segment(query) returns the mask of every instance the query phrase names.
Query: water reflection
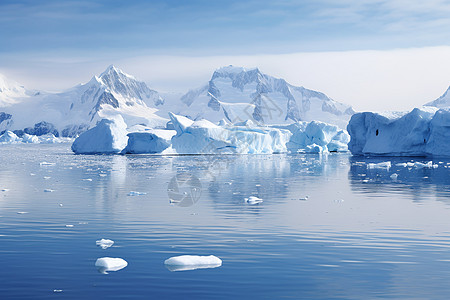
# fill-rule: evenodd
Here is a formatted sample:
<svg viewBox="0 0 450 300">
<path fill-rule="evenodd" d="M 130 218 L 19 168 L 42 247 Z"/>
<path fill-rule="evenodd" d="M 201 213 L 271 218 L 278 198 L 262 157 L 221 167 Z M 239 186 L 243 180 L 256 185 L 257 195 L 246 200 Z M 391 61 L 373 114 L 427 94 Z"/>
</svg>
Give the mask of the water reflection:
<svg viewBox="0 0 450 300">
<path fill-rule="evenodd" d="M 419 158 L 415 159 L 394 157 L 374 157 L 370 158 L 356 157 L 350 157 L 350 169 L 348 175 L 352 189 L 355 192 L 380 194 L 399 193 L 408 193 L 413 196 L 414 200 L 418 202 L 435 197 L 439 197 L 439 200 L 447 202 L 446 197 L 450 196 L 450 170 L 448 167 L 450 163 L 449 159 L 432 159 L 432 167 L 424 167 L 421 165 L 430 161 L 429 159 Z M 384 168 L 376 168 L 370 169 L 366 166 L 370 163 L 377 163 L 390 161 L 392 166 L 388 169 Z M 418 162 L 418 166 L 412 164 Z"/>
</svg>

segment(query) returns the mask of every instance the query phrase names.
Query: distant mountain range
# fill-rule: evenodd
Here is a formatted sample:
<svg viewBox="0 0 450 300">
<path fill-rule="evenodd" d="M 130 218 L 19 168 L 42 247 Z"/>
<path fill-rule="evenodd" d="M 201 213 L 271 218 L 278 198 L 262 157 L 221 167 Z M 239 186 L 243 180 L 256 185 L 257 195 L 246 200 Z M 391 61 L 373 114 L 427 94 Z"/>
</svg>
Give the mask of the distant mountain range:
<svg viewBox="0 0 450 300">
<path fill-rule="evenodd" d="M 81 84 L 61 93 L 52 93 L 28 90 L 19 84 L 0 75 L 0 132 L 12 130 L 19 134 L 26 133 L 38 135 L 49 133 L 61 136 L 75 136 L 95 125 L 98 121 L 111 115 L 121 114 L 128 126 L 141 125 L 153 128 L 166 128 L 169 111 L 195 119 L 205 118 L 213 122 L 223 121 L 234 123 L 244 121 L 249 119 L 258 124 L 284 124 L 299 121 L 309 121 L 316 120 L 334 124 L 344 128 L 354 111 L 351 107 L 333 100 L 323 93 L 291 85 L 284 80 L 267 75 L 255 68 L 247 70 L 243 68 L 230 66 L 221 68 L 214 72 L 210 81 L 202 87 L 190 91 L 179 98 L 169 102 L 158 92 L 149 88 L 145 83 L 111 65 L 99 77 L 95 76 L 85 84 Z"/>
</svg>

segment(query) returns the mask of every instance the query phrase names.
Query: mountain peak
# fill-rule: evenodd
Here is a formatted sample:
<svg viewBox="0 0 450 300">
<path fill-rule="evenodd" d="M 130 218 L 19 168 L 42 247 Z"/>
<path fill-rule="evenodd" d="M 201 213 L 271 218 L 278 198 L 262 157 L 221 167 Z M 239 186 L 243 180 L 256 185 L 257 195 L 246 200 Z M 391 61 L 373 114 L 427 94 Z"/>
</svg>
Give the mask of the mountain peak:
<svg viewBox="0 0 450 300">
<path fill-rule="evenodd" d="M 439 108 L 441 108 L 450 107 L 450 86 L 449 86 L 442 96 L 435 100 L 425 104 L 425 106 L 433 106 Z"/>
<path fill-rule="evenodd" d="M 253 71 L 257 71 L 259 72 L 258 68 L 254 68 L 246 69 L 247 68 L 237 66 L 229 65 L 230 66 L 225 66 L 220 68 L 215 71 L 216 73 L 229 74 L 238 74 L 244 72 Z"/>
<path fill-rule="evenodd" d="M 124 72 L 120 69 L 115 66 L 116 65 L 110 64 L 105 70 L 105 71 L 100 74 L 99 78 L 102 78 L 114 76 L 125 76 L 132 79 L 136 79 L 133 76 L 128 74 Z"/>
</svg>

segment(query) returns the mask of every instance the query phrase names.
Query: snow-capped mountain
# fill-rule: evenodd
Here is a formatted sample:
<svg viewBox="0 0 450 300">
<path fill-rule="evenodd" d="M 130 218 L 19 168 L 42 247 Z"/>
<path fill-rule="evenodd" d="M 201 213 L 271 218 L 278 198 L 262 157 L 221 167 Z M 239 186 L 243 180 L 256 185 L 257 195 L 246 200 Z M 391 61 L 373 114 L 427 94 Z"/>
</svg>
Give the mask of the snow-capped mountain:
<svg viewBox="0 0 450 300">
<path fill-rule="evenodd" d="M 0 108 L 9 106 L 18 103 L 20 100 L 20 98 L 27 97 L 32 95 L 38 93 L 33 91 L 27 90 L 25 87 L 1 74 L 0 75 Z"/>
<path fill-rule="evenodd" d="M 205 118 L 214 122 L 225 119 L 229 122 L 235 123 L 249 119 L 260 124 L 272 124 L 291 123 L 297 121 L 310 121 L 315 120 L 335 124 L 344 129 L 354 111 L 351 106 L 334 101 L 323 93 L 292 85 L 281 79 L 264 74 L 257 68 L 247 70 L 241 67 L 228 66 L 219 69 L 214 72 L 210 81 L 200 88 L 188 92 L 180 99 L 183 105 L 172 110 L 176 113 L 195 119 Z"/>
<path fill-rule="evenodd" d="M 0 109 L 0 131 L 7 130 L 15 130 L 38 135 L 48 133 L 65 136 L 74 136 L 93 126 L 101 119 L 113 115 L 121 114 L 128 126 L 139 124 L 155 128 L 166 126 L 167 119 L 155 115 L 157 105 L 161 105 L 165 102 L 156 91 L 149 89 L 145 83 L 137 80 L 132 76 L 111 65 L 99 76 L 94 76 L 87 84 L 81 84 L 61 93 L 42 93 L 34 95 L 25 94 L 15 98 L 15 104 Z"/>
<path fill-rule="evenodd" d="M 425 104 L 425 106 L 431 106 L 439 108 L 445 108 L 450 107 L 450 87 L 449 87 L 442 96 L 435 100 Z"/>
</svg>

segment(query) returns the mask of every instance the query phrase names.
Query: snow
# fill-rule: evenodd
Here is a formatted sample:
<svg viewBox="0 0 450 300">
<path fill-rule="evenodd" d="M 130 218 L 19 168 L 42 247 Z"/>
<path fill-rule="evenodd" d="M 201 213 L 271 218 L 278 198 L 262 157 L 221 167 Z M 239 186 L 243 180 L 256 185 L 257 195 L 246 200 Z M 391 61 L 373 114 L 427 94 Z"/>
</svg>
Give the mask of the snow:
<svg viewBox="0 0 450 300">
<path fill-rule="evenodd" d="M 95 265 L 99 271 L 100 272 L 104 274 L 107 274 L 107 272 L 112 271 L 117 271 L 122 269 L 126 267 L 128 264 L 124 259 L 120 258 L 102 257 L 103 258 L 98 258 L 95 263 Z"/>
<path fill-rule="evenodd" d="M 110 247 L 114 244 L 114 241 L 109 239 L 101 239 L 96 241 L 96 245 L 103 249 L 106 249 Z"/>
<path fill-rule="evenodd" d="M 341 128 L 345 127 L 354 111 L 350 106 L 337 102 L 322 93 L 304 88 L 291 85 L 283 79 L 276 78 L 263 73 L 257 68 L 247 69 L 240 67 L 229 66 L 218 69 L 214 72 L 209 82 L 197 89 L 191 90 L 182 97 L 177 105 L 163 107 L 162 110 L 172 111 L 177 114 L 187 116 L 194 120 L 198 120 L 202 117 L 216 123 L 225 118 L 228 122 L 235 123 L 249 119 L 259 124 L 283 124 L 295 122 L 302 120 L 309 122 L 313 120 L 327 122 L 337 125 Z"/>
<path fill-rule="evenodd" d="M 222 266 L 222 260 L 215 256 L 211 255 L 207 256 L 187 255 L 178 256 L 172 257 L 166 260 L 165 260 L 164 264 L 172 271 L 180 271 L 200 269 L 207 268 L 214 268 Z"/>
<path fill-rule="evenodd" d="M 5 133 L 0 136 L 0 144 L 11 144 L 20 143 L 21 141 L 21 140 L 17 135 L 10 131 L 6 131 Z"/>
<path fill-rule="evenodd" d="M 126 147 L 128 138 L 127 135 L 127 126 L 121 116 L 118 115 L 110 119 L 102 119 L 98 125 L 82 134 L 76 139 L 72 145 L 72 151 L 77 154 L 96 154 L 100 153 L 111 154 L 118 153 Z"/>
<path fill-rule="evenodd" d="M 88 82 L 59 93 L 48 93 L 44 92 L 32 93 L 28 91 L 16 93 L 12 96 L 5 96 L 5 92 L 0 92 L 0 132 L 7 130 L 13 131 L 17 130 L 30 134 L 39 135 L 51 133 L 57 136 L 66 136 L 75 137 L 90 128 L 94 127 L 99 120 L 121 114 L 128 126 L 132 126 L 136 124 L 142 124 L 154 128 L 164 128 L 168 120 L 155 114 L 164 101 L 157 91 L 149 89 L 145 83 L 137 80 L 114 66 L 110 66 L 99 77 L 95 76 Z M 0 90 L 2 90 L 2 81 L 0 76 Z M 6 104 L 2 108 L 2 102 Z"/>
<path fill-rule="evenodd" d="M 450 156 L 450 134 L 448 130 L 450 123 L 450 113 L 449 109 L 439 109 L 432 107 L 414 108 L 411 112 L 396 114 L 388 114 L 369 112 L 354 114 L 349 123 L 347 128 L 351 138 L 348 148 L 355 155 L 375 155 L 398 156 L 427 156 L 431 155 L 442 156 Z"/>
<path fill-rule="evenodd" d="M 215 125 L 209 121 L 204 119 L 193 122 L 191 125 L 187 126 L 186 118 L 178 116 L 174 114 L 169 114 L 177 134 L 172 137 L 172 148 L 179 154 L 212 154 L 217 153 L 252 154 L 269 154 L 274 153 L 287 152 L 286 144 L 289 140 L 292 134 L 287 130 L 267 127 L 237 126 L 228 125 L 222 126 Z"/>
</svg>

